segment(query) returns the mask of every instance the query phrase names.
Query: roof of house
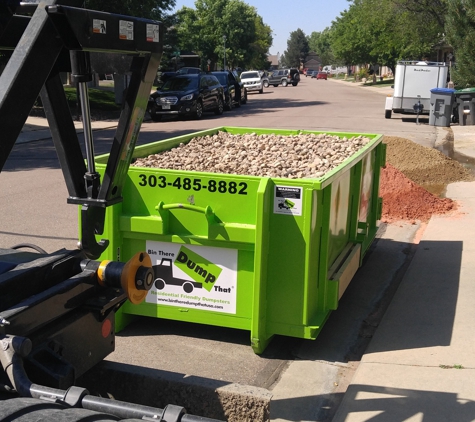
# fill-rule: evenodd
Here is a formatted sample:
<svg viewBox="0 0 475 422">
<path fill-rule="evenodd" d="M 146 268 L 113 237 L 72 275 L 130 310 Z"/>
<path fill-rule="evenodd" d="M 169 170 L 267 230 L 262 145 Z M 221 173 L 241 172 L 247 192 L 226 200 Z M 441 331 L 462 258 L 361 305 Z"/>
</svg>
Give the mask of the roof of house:
<svg viewBox="0 0 475 422">
<path fill-rule="evenodd" d="M 278 66 L 279 62 L 279 55 L 268 55 L 268 60 L 271 64 L 273 66 Z"/>
<path fill-rule="evenodd" d="M 318 60 L 311 58 L 313 59 L 307 60 L 304 63 L 304 68 L 316 68 L 321 65 L 321 62 Z"/>
</svg>

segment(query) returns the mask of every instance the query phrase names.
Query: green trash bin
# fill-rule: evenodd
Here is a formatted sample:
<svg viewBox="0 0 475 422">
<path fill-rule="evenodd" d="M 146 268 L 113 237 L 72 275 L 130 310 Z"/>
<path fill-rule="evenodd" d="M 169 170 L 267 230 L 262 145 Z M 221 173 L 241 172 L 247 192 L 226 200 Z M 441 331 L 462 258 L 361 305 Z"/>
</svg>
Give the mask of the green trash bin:
<svg viewBox="0 0 475 422">
<path fill-rule="evenodd" d="M 466 89 L 457 90 L 455 93 L 455 97 L 457 105 L 459 125 L 475 125 L 475 88 L 464 88 Z"/>
<path fill-rule="evenodd" d="M 359 267 L 377 232 L 382 206 L 379 190 L 380 171 L 385 162 L 385 146 L 382 142 L 382 135 L 365 134 L 371 141 L 335 168 L 319 178 L 305 179 L 289 179 L 138 167 L 130 167 L 123 189 L 123 202 L 107 208 L 104 235 L 111 243 L 100 259 L 125 261 L 139 251 L 145 251 L 151 256 L 155 277 L 154 285 L 143 303 L 135 306 L 127 302 L 116 313 L 116 329 L 121 330 L 137 315 L 248 330 L 252 349 L 261 354 L 274 334 L 309 339 L 315 339 Z M 220 131 L 236 134 L 274 134 L 283 136 L 326 132 L 221 127 L 136 147 L 133 157 L 144 157 L 174 148 L 196 137 L 216 134 Z M 107 156 L 96 157 L 97 170 L 103 175 Z M 348 138 L 362 134 L 328 133 Z"/>
</svg>

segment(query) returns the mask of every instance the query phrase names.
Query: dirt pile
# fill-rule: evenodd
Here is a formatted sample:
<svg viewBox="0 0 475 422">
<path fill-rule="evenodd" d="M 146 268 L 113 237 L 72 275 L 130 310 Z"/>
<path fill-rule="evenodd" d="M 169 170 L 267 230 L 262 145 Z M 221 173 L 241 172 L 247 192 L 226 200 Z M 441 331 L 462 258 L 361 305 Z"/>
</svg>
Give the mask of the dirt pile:
<svg viewBox="0 0 475 422">
<path fill-rule="evenodd" d="M 415 220 L 428 221 L 433 214 L 443 214 L 452 211 L 457 208 L 454 201 L 448 198 L 440 198 L 413 182 L 391 164 L 387 164 L 382 171 L 380 181 L 380 195 L 383 199 L 382 221 L 388 223 L 401 220 Z"/>
<path fill-rule="evenodd" d="M 386 136 L 382 141 L 387 144 L 387 152 L 386 156 L 387 162 L 395 167 L 416 184 L 424 187 L 428 187 L 438 185 L 446 185 L 454 182 L 474 180 L 471 172 L 457 161 L 453 160 L 435 149 L 422 146 L 407 139 L 403 138 Z"/>
<path fill-rule="evenodd" d="M 456 202 L 448 198 L 440 198 L 438 194 L 443 191 L 447 184 L 460 181 L 469 181 L 474 179 L 472 172 L 456 161 L 451 159 L 434 149 L 425 147 L 403 138 L 393 137 L 385 137 L 383 141 L 387 144 L 387 166 L 382 170 L 380 182 L 380 195 L 383 199 L 382 222 L 391 222 L 403 220 L 413 221 L 417 220 L 428 221 L 433 214 L 443 214 L 453 211 L 457 208 Z"/>
</svg>

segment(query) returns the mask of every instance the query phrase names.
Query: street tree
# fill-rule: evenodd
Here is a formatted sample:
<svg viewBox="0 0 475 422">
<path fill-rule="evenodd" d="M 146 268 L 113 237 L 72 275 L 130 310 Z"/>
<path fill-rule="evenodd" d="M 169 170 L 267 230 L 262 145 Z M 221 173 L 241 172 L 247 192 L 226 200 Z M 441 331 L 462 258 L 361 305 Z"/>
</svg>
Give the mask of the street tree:
<svg viewBox="0 0 475 422">
<path fill-rule="evenodd" d="M 307 38 L 304 32 L 300 28 L 290 33 L 290 36 L 287 42 L 287 50 L 285 50 L 281 59 L 282 64 L 288 67 L 296 67 L 298 68 L 302 60 L 308 55 L 309 51 L 309 46 Z"/>
<path fill-rule="evenodd" d="M 224 63 L 224 55 L 226 59 L 226 67 L 230 68 L 237 67 L 248 67 L 252 64 L 262 63 L 272 42 L 271 31 L 269 27 L 263 23 L 262 19 L 257 13 L 256 9 L 240 0 L 196 0 L 194 9 L 184 7 L 178 11 L 177 30 L 180 46 L 186 49 L 190 49 L 200 54 L 203 61 L 211 60 L 212 65 L 217 64 L 220 68 Z"/>
<path fill-rule="evenodd" d="M 475 47 L 475 0 L 468 0 L 462 1 L 448 0 L 448 9 L 446 27 L 447 37 L 454 50 L 456 67 L 452 70 L 452 79 L 455 83 L 457 88 L 471 87 L 475 86 L 475 59 L 474 55 Z"/>
<path fill-rule="evenodd" d="M 317 53 L 321 60 L 324 65 L 337 64 L 335 58 L 334 54 L 332 50 L 331 41 L 331 32 L 330 28 L 326 28 L 321 32 L 312 32 L 308 39 L 309 50 Z"/>
<path fill-rule="evenodd" d="M 340 13 L 340 15 L 332 24 L 331 33 L 332 45 L 332 49 L 337 60 L 346 65 L 365 63 L 372 61 L 369 53 L 370 49 L 368 45 L 370 38 L 367 28 L 363 23 L 364 18 L 361 7 L 353 5 L 349 9 Z"/>
<path fill-rule="evenodd" d="M 428 58 L 434 50 L 433 46 L 440 41 L 444 28 L 441 24 L 443 20 L 434 16 L 444 11 L 443 2 L 434 1 L 431 8 L 425 9 L 417 6 L 417 0 L 354 0 L 353 5 L 332 23 L 332 47 L 336 57 L 350 64 L 368 63 L 385 65 L 394 70 L 396 62 L 404 59 L 408 60 Z"/>
</svg>

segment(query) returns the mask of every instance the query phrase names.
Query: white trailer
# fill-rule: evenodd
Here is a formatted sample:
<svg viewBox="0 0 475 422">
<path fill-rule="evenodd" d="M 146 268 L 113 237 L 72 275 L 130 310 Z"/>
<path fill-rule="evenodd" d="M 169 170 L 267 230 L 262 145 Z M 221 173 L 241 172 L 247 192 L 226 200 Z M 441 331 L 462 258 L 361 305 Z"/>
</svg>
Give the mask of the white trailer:
<svg viewBox="0 0 475 422">
<path fill-rule="evenodd" d="M 447 63 L 439 62 L 411 61 L 399 61 L 396 66 L 393 96 L 386 97 L 385 112 L 385 118 L 391 118 L 392 112 L 396 113 L 413 114 L 429 114 L 430 110 L 430 105 L 431 89 L 436 88 L 445 88 L 447 83 L 448 67 Z"/>
</svg>

